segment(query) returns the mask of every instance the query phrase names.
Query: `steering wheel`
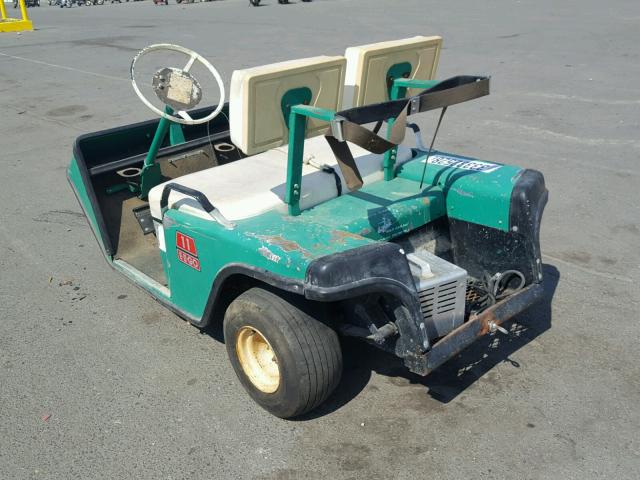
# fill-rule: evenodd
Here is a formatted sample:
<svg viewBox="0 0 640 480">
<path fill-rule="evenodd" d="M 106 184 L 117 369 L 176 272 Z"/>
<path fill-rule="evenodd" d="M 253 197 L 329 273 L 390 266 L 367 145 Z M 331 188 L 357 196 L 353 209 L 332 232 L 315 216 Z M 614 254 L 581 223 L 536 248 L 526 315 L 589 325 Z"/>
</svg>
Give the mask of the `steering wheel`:
<svg viewBox="0 0 640 480">
<path fill-rule="evenodd" d="M 133 58 L 130 68 L 130 74 L 134 91 L 143 103 L 150 109 L 161 117 L 174 122 L 187 125 L 193 125 L 205 123 L 213 119 L 222 111 L 225 100 L 225 90 L 221 76 L 212 64 L 199 54 L 182 46 L 171 44 L 154 44 L 143 49 Z M 182 69 L 172 67 L 160 69 L 153 77 L 153 87 L 156 94 L 163 103 L 176 111 L 178 116 L 173 115 L 156 107 L 143 95 L 138 86 L 135 77 L 135 67 L 139 59 L 153 51 L 167 50 L 182 53 L 190 58 Z M 202 98 L 202 93 L 199 83 L 189 72 L 196 60 L 204 65 L 216 80 L 220 93 L 220 100 L 216 109 L 207 116 L 198 119 L 194 119 L 185 111 L 196 106 Z"/>
</svg>

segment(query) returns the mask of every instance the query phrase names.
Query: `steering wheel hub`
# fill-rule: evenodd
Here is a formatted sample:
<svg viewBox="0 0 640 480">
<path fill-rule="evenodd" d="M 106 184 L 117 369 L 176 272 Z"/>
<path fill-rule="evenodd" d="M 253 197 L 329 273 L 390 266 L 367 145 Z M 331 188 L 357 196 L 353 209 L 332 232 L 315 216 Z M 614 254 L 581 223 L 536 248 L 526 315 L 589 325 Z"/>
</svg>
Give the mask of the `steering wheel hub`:
<svg viewBox="0 0 640 480">
<path fill-rule="evenodd" d="M 169 105 L 174 111 L 181 111 L 194 108 L 199 103 L 202 98 L 202 90 L 199 83 L 190 73 L 180 69 L 171 67 L 161 68 L 152 78 L 152 86 L 157 96 L 164 104 Z"/>
</svg>

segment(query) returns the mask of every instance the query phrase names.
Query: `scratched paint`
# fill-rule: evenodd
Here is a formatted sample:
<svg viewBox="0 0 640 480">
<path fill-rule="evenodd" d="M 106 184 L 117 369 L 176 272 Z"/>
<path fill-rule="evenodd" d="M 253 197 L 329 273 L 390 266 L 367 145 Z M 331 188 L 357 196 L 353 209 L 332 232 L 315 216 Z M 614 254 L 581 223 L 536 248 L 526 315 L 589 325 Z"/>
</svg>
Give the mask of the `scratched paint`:
<svg viewBox="0 0 640 480">
<path fill-rule="evenodd" d="M 259 253 L 266 258 L 271 261 L 276 263 L 280 263 L 281 257 L 275 254 L 265 246 L 263 246 L 258 249 Z"/>
</svg>

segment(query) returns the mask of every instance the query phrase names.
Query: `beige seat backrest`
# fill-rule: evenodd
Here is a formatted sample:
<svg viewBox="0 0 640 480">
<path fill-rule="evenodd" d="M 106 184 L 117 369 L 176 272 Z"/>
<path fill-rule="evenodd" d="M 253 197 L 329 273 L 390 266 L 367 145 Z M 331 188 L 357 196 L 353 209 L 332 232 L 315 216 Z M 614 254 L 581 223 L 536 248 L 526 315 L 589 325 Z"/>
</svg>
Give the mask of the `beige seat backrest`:
<svg viewBox="0 0 640 480">
<path fill-rule="evenodd" d="M 411 63 L 411 71 L 408 78 L 426 80 L 435 78 L 442 42 L 442 38 L 438 36 L 418 36 L 412 38 L 383 42 L 348 48 L 345 54 L 347 60 L 346 83 L 342 108 L 344 109 L 388 101 L 389 99 L 387 77 L 390 70 L 393 66 L 405 63 Z M 418 92 L 409 90 L 409 94 L 414 94 Z"/>
<path fill-rule="evenodd" d="M 320 56 L 310 58 L 278 63 L 236 71 L 232 74 L 230 93 L 230 133 L 232 142 L 247 155 L 251 155 L 269 150 L 288 143 L 288 126 L 283 115 L 282 98 L 289 91 L 306 87 L 312 91 L 310 105 L 331 110 L 340 110 L 345 79 L 346 59 L 342 56 Z M 306 131 L 307 138 L 325 133 L 328 127 L 326 122 L 309 119 Z"/>
</svg>

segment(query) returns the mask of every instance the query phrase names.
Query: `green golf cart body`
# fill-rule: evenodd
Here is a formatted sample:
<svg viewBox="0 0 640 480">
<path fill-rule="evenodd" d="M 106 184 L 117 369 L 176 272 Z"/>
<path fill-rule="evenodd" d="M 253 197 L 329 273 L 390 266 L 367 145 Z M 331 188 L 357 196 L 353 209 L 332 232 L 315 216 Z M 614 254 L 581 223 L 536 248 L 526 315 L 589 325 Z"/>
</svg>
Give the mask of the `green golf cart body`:
<svg viewBox="0 0 640 480">
<path fill-rule="evenodd" d="M 76 140 L 67 176 L 108 263 L 164 305 L 199 328 L 224 320 L 226 345 L 233 365 L 247 391 L 261 406 L 281 417 L 297 416 L 321 404 L 338 382 L 342 362 L 335 333 L 358 337 L 402 358 L 410 371 L 425 375 L 541 297 L 542 268 L 539 243 L 540 221 L 547 197 L 543 176 L 537 171 L 426 148 L 419 141 L 415 147 L 394 144 L 383 153 L 372 153 L 344 140 L 340 127 L 357 118 L 369 121 L 380 111 L 366 111 L 367 106 L 383 105 L 388 113 L 376 120 L 387 120 L 387 141 L 401 111 L 410 112 L 416 97 L 427 103 L 460 88 L 460 76 L 448 85 L 433 80 L 441 43 L 439 36 L 347 49 L 347 60 L 361 63 L 346 67 L 346 77 L 361 76 L 345 89 L 345 58 L 322 57 L 233 73 L 230 102 L 208 124 L 180 125 L 162 118 L 84 135 Z M 274 105 L 280 106 L 281 130 L 269 131 L 276 118 L 271 107 L 261 131 L 260 84 L 281 86 Z M 363 87 L 380 67 L 366 61 L 390 50 L 395 55 L 383 65 L 383 88 Z M 318 70 L 337 73 L 337 78 L 320 85 L 295 83 L 297 78 Z M 255 353 L 255 369 L 268 356 L 275 364 L 268 366 L 262 383 L 251 373 L 246 352 Z M 156 171 L 152 187 L 141 196 L 139 173 L 151 162 Z M 352 147 L 346 159 L 328 146 L 323 134 Z M 190 110 L 189 117 L 198 118 L 211 114 L 215 107 Z M 477 77 L 461 86 L 482 83 L 488 94 L 488 78 Z M 332 100 L 322 101 L 329 84 L 336 84 Z M 431 64 L 417 66 L 427 53 Z M 301 374 L 295 362 L 307 365 Z M 151 142 L 158 147 L 150 159 Z"/>
</svg>

